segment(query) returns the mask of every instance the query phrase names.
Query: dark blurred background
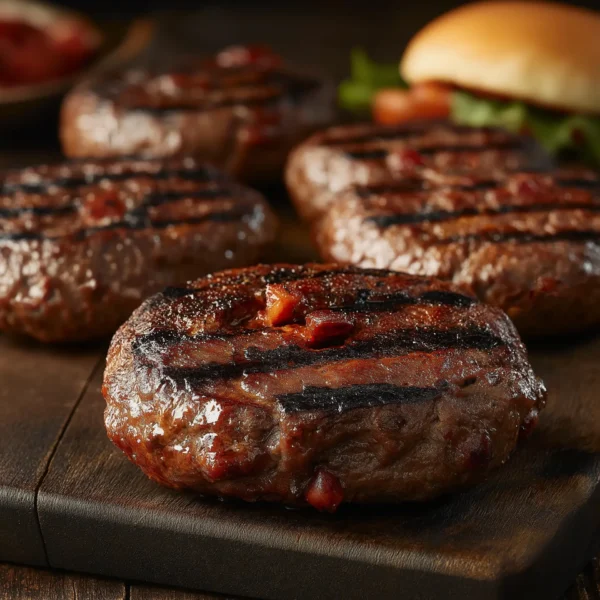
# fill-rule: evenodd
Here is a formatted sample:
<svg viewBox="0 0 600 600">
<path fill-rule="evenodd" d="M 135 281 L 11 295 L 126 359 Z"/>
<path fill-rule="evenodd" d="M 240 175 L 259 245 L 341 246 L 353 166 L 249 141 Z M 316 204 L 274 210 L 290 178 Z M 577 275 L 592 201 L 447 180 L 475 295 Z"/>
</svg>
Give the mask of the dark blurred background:
<svg viewBox="0 0 600 600">
<path fill-rule="evenodd" d="M 149 53 L 154 60 L 182 52 L 211 52 L 224 45 L 235 43 L 268 43 L 290 60 L 311 67 L 324 67 L 336 79 L 345 76 L 349 68 L 348 57 L 351 47 L 361 46 L 368 50 L 375 59 L 396 61 L 413 33 L 439 14 L 465 3 L 455 0 L 418 0 L 409 2 L 376 0 L 347 1 L 337 0 L 225 0 L 212 1 L 169 0 L 64 0 L 60 3 L 86 12 L 99 19 L 126 18 L 143 15 L 155 15 L 159 33 Z M 591 8 L 600 8 L 600 0 L 577 0 L 574 4 Z"/>
</svg>

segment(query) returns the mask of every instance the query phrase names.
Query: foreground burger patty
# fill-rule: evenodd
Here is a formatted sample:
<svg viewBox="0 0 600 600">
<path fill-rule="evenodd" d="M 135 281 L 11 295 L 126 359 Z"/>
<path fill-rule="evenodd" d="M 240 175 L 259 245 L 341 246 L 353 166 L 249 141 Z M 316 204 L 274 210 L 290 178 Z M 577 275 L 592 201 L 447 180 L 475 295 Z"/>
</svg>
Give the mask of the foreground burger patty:
<svg viewBox="0 0 600 600">
<path fill-rule="evenodd" d="M 263 180 L 279 175 L 288 152 L 293 146 L 316 129 L 330 123 L 333 117 L 334 101 L 333 87 L 320 79 L 291 70 L 284 65 L 281 58 L 266 49 L 236 47 L 225 50 L 212 59 L 184 65 L 180 68 L 154 72 L 135 70 L 118 73 L 75 89 L 64 102 L 61 119 L 61 137 L 64 153 L 71 157 L 109 157 L 138 154 L 154 156 L 191 155 L 210 162 L 242 179 Z"/>
<path fill-rule="evenodd" d="M 437 182 L 416 178 L 393 184 L 358 186 L 341 193 L 316 229 L 317 244 L 324 259 L 368 267 L 387 268 L 447 279 L 488 303 L 501 307 L 510 315 L 523 335 L 534 336 L 581 331 L 600 323 L 600 181 L 595 173 L 580 170 L 549 173 L 519 172 L 494 180 L 474 175 L 440 178 Z"/>
<path fill-rule="evenodd" d="M 218 171 L 189 159 L 163 161 L 130 159 L 122 161 L 68 163 L 56 166 L 42 166 L 9 173 L 0 179 L 0 330 L 27 334 L 44 341 L 83 340 L 112 334 L 145 297 L 168 285 L 207 273 L 216 268 L 245 265 L 256 261 L 262 249 L 274 237 L 275 219 L 264 200 L 258 193 L 233 183 Z"/>
<path fill-rule="evenodd" d="M 318 219 L 335 200 L 337 192 L 353 184 L 368 185 L 388 182 L 414 176 L 435 178 L 450 171 L 457 175 L 463 172 L 479 171 L 493 177 L 507 170 L 548 167 L 549 160 L 538 145 L 529 138 L 497 129 L 464 127 L 445 122 L 427 121 L 408 123 L 401 126 L 389 127 L 372 124 L 349 125 L 331 128 L 315 134 L 296 148 L 290 156 L 286 170 L 286 182 L 289 193 L 300 215 L 308 221 Z"/>
<path fill-rule="evenodd" d="M 226 271 L 191 282 L 185 287 L 170 288 L 146 301 L 118 331 L 109 350 L 103 390 L 107 403 L 105 422 L 110 439 L 153 480 L 176 489 L 190 488 L 203 494 L 282 502 L 289 505 L 308 505 L 333 512 L 341 501 L 368 503 L 427 499 L 478 479 L 507 460 L 521 434 L 530 432 L 544 403 L 545 390 L 528 363 L 525 349 L 508 317 L 498 309 L 485 306 L 446 283 L 388 271 L 326 265 L 276 265 Z"/>
</svg>

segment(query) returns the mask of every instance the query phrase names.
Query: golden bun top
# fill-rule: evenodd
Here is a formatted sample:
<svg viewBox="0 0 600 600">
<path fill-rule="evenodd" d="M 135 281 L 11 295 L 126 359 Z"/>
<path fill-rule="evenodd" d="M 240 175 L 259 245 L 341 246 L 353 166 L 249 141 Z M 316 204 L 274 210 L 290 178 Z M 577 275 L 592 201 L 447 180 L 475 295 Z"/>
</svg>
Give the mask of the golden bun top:
<svg viewBox="0 0 600 600">
<path fill-rule="evenodd" d="M 469 89 L 522 100 L 545 107 L 566 110 L 572 112 L 600 114 L 600 13 L 553 2 L 526 2 L 501 0 L 468 4 L 441 16 L 430 23 L 411 40 L 403 56 L 400 67 L 401 74 L 410 83 L 429 81 L 444 82 Z"/>
</svg>

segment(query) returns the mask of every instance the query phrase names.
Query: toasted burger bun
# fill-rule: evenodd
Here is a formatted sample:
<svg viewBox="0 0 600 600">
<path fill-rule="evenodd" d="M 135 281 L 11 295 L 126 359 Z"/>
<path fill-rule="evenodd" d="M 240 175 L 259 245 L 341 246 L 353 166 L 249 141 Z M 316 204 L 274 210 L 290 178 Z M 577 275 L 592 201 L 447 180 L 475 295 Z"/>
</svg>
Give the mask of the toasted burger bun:
<svg viewBox="0 0 600 600">
<path fill-rule="evenodd" d="M 542 106 L 571 112 L 600 114 L 600 13 L 557 3 L 504 1 L 470 4 L 449 12 L 430 23 L 413 38 L 404 54 L 400 68 L 403 77 L 411 83 L 426 81 L 439 81 L 474 90 L 522 100 Z"/>
</svg>

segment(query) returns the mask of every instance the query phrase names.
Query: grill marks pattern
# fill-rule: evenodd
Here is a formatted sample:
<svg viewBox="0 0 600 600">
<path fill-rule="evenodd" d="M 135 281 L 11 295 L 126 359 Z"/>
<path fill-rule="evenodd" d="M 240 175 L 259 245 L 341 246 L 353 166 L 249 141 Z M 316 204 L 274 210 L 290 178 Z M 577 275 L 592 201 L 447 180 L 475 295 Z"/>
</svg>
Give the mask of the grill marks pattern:
<svg viewBox="0 0 600 600">
<path fill-rule="evenodd" d="M 163 368 L 163 375 L 179 384 L 189 383 L 198 385 L 208 381 L 236 379 L 244 375 L 255 373 L 267 373 L 342 361 L 406 355 L 417 352 L 432 352 L 444 350 L 475 350 L 490 351 L 505 344 L 500 338 L 486 329 L 478 327 L 465 327 L 452 329 L 411 328 L 375 335 L 370 338 L 351 341 L 344 346 L 315 350 L 295 345 L 285 345 L 269 351 L 250 346 L 244 352 L 243 360 L 229 363 L 204 363 L 190 368 Z"/>
<path fill-rule="evenodd" d="M 149 102 L 123 100 L 120 93 L 130 85 L 126 80 L 115 85 L 100 86 L 96 88 L 101 94 L 109 96 L 128 110 L 160 116 L 178 112 L 207 111 L 238 106 L 243 106 L 254 109 L 267 108 L 288 100 L 294 103 L 300 102 L 304 96 L 321 86 L 318 79 L 274 69 L 259 69 L 250 65 L 233 68 L 199 68 L 196 74 L 205 76 L 203 94 L 193 101 L 160 103 L 160 98 L 155 98 Z M 230 81 L 233 74 L 240 76 L 239 81 Z M 216 93 L 219 95 L 218 100 L 209 96 Z M 149 75 L 147 81 L 153 78 Z"/>
<path fill-rule="evenodd" d="M 294 413 L 312 410 L 316 408 L 341 413 L 351 409 L 362 408 L 368 408 L 393 404 L 413 404 L 433 401 L 445 392 L 444 386 L 433 387 L 400 386 L 384 383 L 377 384 L 353 385 L 337 388 L 308 386 L 300 392 L 276 395 L 277 402 L 285 413 Z"/>
<path fill-rule="evenodd" d="M 390 152 L 394 151 L 394 142 L 404 142 L 412 149 L 425 156 L 434 156 L 438 154 L 452 154 L 479 153 L 490 150 L 519 152 L 525 150 L 527 143 L 524 139 L 518 137 L 489 130 L 489 138 L 478 141 L 461 140 L 460 135 L 473 135 L 474 130 L 445 123 L 439 131 L 453 136 L 446 141 L 428 142 L 427 137 L 432 131 L 431 125 L 380 129 L 372 127 L 371 131 L 352 133 L 345 136 L 325 138 L 320 144 L 325 147 L 336 148 L 344 152 L 347 157 L 354 160 L 381 160 L 386 158 Z"/>
<path fill-rule="evenodd" d="M 187 181 L 207 182 L 215 178 L 215 172 L 205 166 L 187 169 L 176 169 L 162 168 L 155 170 L 138 171 L 133 169 L 119 172 L 112 172 L 92 173 L 88 175 L 81 175 L 70 177 L 43 178 L 38 182 L 3 182 L 0 186 L 0 195 L 10 195 L 20 192 L 26 194 L 46 194 L 53 188 L 61 188 L 67 190 L 74 190 L 86 186 L 98 184 L 104 181 L 116 182 L 125 181 L 130 179 L 147 177 L 157 181 L 175 178 Z"/>
<path fill-rule="evenodd" d="M 366 221 L 371 222 L 382 228 L 386 228 L 395 225 L 440 222 L 445 222 L 464 217 L 475 216 L 490 216 L 514 213 L 544 213 L 555 211 L 585 210 L 592 212 L 600 212 L 600 204 L 580 203 L 541 203 L 539 204 L 517 205 L 503 205 L 495 208 L 487 207 L 469 207 L 454 211 L 435 210 L 418 213 L 399 213 L 387 215 L 376 215 L 367 217 Z"/>
<path fill-rule="evenodd" d="M 580 211 L 593 215 L 600 213 L 600 178 L 587 178 L 556 176 L 545 182 L 538 192 L 525 203 L 513 203 L 499 200 L 500 204 L 488 204 L 486 192 L 492 193 L 509 191 L 509 198 L 519 199 L 520 191 L 511 191 L 511 178 L 517 175 L 536 177 L 534 173 L 527 170 L 520 173 L 512 173 L 498 179 L 456 184 L 415 178 L 383 185 L 355 186 L 353 195 L 361 201 L 366 213 L 364 221 L 383 229 L 395 226 L 425 225 L 432 223 L 449 223 L 465 218 L 487 217 L 481 232 L 453 235 L 442 237 L 423 229 L 422 234 L 429 244 L 442 244 L 483 241 L 491 243 L 500 243 L 510 241 L 521 243 L 564 241 L 580 242 L 600 240 L 600 230 L 587 227 L 568 229 L 562 228 L 549 232 L 532 232 L 515 228 L 505 221 L 498 221 L 498 228 L 489 227 L 496 217 L 509 214 L 522 215 L 548 215 L 552 213 L 566 213 Z M 457 197 L 462 205 L 455 209 L 435 208 L 430 199 L 438 194 L 445 195 L 450 207 Z M 414 201 L 418 200 L 418 209 L 408 213 L 402 205 L 402 194 Z M 394 204 L 381 204 L 378 200 L 392 197 L 399 201 Z M 587 194 L 588 198 L 580 199 L 568 197 L 574 192 Z M 474 193 L 474 196 L 456 196 L 461 193 Z M 542 173 L 543 178 L 551 178 L 550 173 Z M 464 199 L 470 199 L 465 207 Z"/>
<path fill-rule="evenodd" d="M 150 218 L 149 209 L 188 199 L 203 201 L 232 199 L 232 187 L 227 185 L 218 173 L 209 168 L 201 168 L 179 169 L 160 168 L 156 171 L 128 169 L 121 172 L 107 172 L 69 177 L 47 178 L 35 183 L 15 182 L 5 182 L 0 188 L 1 193 L 5 195 L 21 194 L 48 194 L 55 189 L 64 190 L 72 195 L 82 189 L 105 182 L 124 182 L 130 180 L 166 181 L 172 179 L 181 182 L 196 182 L 202 187 L 192 190 L 176 190 L 154 191 L 147 193 L 136 207 L 126 212 L 121 219 L 100 226 L 82 228 L 71 234 L 78 240 L 103 231 L 136 230 L 151 228 L 160 229 L 175 225 L 198 224 L 210 221 L 217 222 L 233 222 L 253 214 L 254 206 L 250 203 L 223 210 L 214 210 L 205 214 L 178 219 L 161 220 Z M 58 205 L 27 205 L 0 208 L 0 219 L 12 219 L 28 214 L 41 217 L 48 216 L 62 216 L 76 213 L 83 205 L 82 198 L 74 198 L 68 204 Z M 46 239 L 45 233 L 39 230 L 11 232 L 0 231 L 0 239 L 17 241 L 24 240 Z"/>
</svg>

